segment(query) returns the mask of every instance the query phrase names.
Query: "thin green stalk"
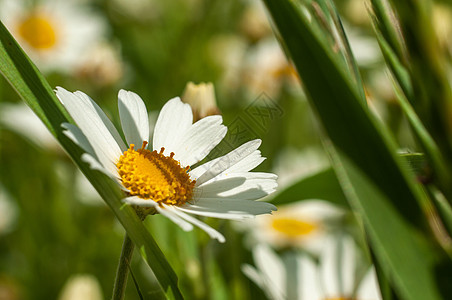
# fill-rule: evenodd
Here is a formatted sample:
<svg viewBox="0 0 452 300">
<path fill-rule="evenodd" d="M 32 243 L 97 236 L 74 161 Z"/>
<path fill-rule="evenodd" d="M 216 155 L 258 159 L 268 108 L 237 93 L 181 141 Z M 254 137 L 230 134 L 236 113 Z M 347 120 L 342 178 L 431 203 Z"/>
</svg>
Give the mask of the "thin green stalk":
<svg viewBox="0 0 452 300">
<path fill-rule="evenodd" d="M 119 262 L 117 270 L 116 275 L 113 293 L 112 300 L 120 300 L 124 299 L 125 291 L 127 285 L 127 281 L 129 272 L 129 268 L 130 262 L 133 254 L 134 248 L 134 244 L 126 232 L 124 239 Z"/>
</svg>

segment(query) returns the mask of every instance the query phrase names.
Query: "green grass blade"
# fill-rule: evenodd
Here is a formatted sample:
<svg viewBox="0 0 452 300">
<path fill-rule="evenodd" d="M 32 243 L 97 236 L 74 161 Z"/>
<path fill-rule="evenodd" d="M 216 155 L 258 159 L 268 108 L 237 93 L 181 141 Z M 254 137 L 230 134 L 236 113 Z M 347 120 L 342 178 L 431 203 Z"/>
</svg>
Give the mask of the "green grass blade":
<svg viewBox="0 0 452 300">
<path fill-rule="evenodd" d="M 409 175 L 402 167 L 401 161 L 396 156 L 396 146 L 385 128 L 370 113 L 363 100 L 359 98 L 358 87 L 354 86 L 349 74 L 333 51 L 332 46 L 326 43 L 316 28 L 315 24 L 290 1 L 265 0 L 281 35 L 284 40 L 294 62 L 310 100 L 326 132 L 337 148 L 350 158 L 392 199 L 394 204 L 403 216 L 414 224 L 418 224 L 423 215 L 419 204 L 413 206 L 413 202 L 421 202 L 422 198 L 418 188 L 409 179 Z"/>
<path fill-rule="evenodd" d="M 437 263 L 434 252 L 428 249 L 428 241 L 416 230 L 402 219 L 399 214 L 393 207 L 390 199 L 361 171 L 345 156 L 337 153 L 331 145 L 329 151 L 333 158 L 335 168 L 341 183 L 344 187 L 351 205 L 356 211 L 363 212 L 365 226 L 370 238 L 370 244 L 386 277 L 391 279 L 401 299 L 442 299 L 433 271 Z"/>
<path fill-rule="evenodd" d="M 0 21 L 0 71 L 7 80 L 20 96 L 33 110 L 37 114 L 89 180 L 116 215 L 148 264 L 158 279 L 163 289 L 172 297 L 179 299 L 183 298 L 177 284 L 178 279 L 165 257 L 154 240 L 130 206 L 123 206 L 121 200 L 124 196 L 115 183 L 100 173 L 89 168 L 87 164 L 81 161 L 82 150 L 72 142 L 63 134 L 61 123 L 70 121 L 70 119 L 50 86 L 34 65 L 20 48 L 2 23 Z"/>
<path fill-rule="evenodd" d="M 314 6 L 315 1 L 304 7 L 297 2 L 278 0 L 264 0 L 269 10 L 296 67 L 311 102 L 326 132 L 343 159 L 347 161 L 344 172 L 348 176 L 354 176 L 343 185 L 344 191 L 357 189 L 356 197 L 348 197 L 349 201 L 363 217 L 366 227 L 370 231 L 371 243 L 381 265 L 386 266 L 386 273 L 393 282 L 398 293 L 406 299 L 440 299 L 439 289 L 435 282 L 432 269 L 433 263 L 428 260 L 439 247 L 436 243 L 430 243 L 431 250 L 422 251 L 412 234 L 419 235 L 426 230 L 426 197 L 410 172 L 404 168 L 401 158 L 396 156 L 396 146 L 388 130 L 371 115 L 358 91 L 361 87 L 354 85 L 350 71 L 344 67 L 334 48 L 322 35 L 324 35 L 316 24 L 317 14 L 309 8 Z"/>
</svg>

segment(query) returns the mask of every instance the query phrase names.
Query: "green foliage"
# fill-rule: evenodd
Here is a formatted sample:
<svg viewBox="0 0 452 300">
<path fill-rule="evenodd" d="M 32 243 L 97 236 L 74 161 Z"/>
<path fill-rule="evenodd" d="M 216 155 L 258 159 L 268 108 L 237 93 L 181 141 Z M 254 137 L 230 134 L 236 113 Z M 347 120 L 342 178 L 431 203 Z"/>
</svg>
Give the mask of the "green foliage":
<svg viewBox="0 0 452 300">
<path fill-rule="evenodd" d="M 430 240 L 430 231 L 425 223 L 430 217 L 430 201 L 412 175 L 396 156 L 396 145 L 388 130 L 377 121 L 365 105 L 358 91 L 363 88 L 349 79 L 354 77 L 350 70 L 341 63 L 342 58 L 337 49 L 339 42 L 333 38 L 328 40 L 329 33 L 335 30 L 335 24 L 330 22 L 331 13 L 334 9 L 330 1 L 302 1 L 298 2 L 265 0 L 281 37 L 296 67 L 311 102 L 315 108 L 330 141 L 325 142 L 334 162 L 334 167 L 344 191 L 354 209 L 363 218 L 366 230 L 370 238 L 370 244 L 378 260 L 400 297 L 407 299 L 440 299 L 442 286 L 436 279 L 436 274 L 432 272 L 438 264 L 449 262 L 433 258 L 441 254 L 441 249 L 438 244 Z M 386 35 L 393 37 L 394 32 L 387 30 Z M 400 45 L 396 44 L 394 51 L 400 52 Z M 329 30 L 322 30 L 320 26 L 325 26 Z M 381 22 L 388 22 L 384 17 Z M 319 8 L 329 7 L 329 10 Z"/>
</svg>

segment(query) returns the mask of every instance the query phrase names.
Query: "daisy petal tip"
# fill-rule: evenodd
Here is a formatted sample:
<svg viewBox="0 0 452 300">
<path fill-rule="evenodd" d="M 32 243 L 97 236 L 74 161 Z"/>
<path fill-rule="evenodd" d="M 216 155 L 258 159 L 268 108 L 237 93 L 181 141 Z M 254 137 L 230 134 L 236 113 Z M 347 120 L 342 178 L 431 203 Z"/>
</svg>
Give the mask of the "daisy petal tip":
<svg viewBox="0 0 452 300">
<path fill-rule="evenodd" d="M 122 89 L 120 89 L 118 93 L 118 98 L 120 98 L 126 96 L 127 92 L 126 90 Z"/>
</svg>

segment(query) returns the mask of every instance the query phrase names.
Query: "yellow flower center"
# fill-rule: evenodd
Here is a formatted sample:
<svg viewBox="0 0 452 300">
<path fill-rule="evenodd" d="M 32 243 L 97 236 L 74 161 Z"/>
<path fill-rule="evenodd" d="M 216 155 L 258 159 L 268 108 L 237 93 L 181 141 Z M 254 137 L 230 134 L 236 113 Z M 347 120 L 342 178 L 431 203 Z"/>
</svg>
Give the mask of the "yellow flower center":
<svg viewBox="0 0 452 300">
<path fill-rule="evenodd" d="M 123 153 L 116 165 L 123 184 L 130 192 L 130 195 L 139 197 L 143 199 L 149 199 L 159 203 L 181 206 L 192 198 L 195 180 L 191 180 L 188 174 L 189 167 L 182 168 L 179 162 L 173 159 L 174 154 L 172 151 L 170 156 L 165 156 L 163 147 L 159 153 L 155 150 L 151 151 L 144 149 L 147 143 L 143 141 L 143 145 L 141 149 L 135 150 L 132 143 L 129 149 Z"/>
<path fill-rule="evenodd" d="M 56 44 L 56 40 L 57 36 L 53 24 L 44 16 L 34 13 L 33 13 L 28 16 L 21 22 L 19 26 L 18 31 L 20 35 L 29 45 L 38 50 L 42 50 L 47 49 L 52 47 Z"/>
<path fill-rule="evenodd" d="M 294 237 L 301 236 L 309 234 L 317 228 L 316 224 L 310 223 L 295 219 L 287 218 L 275 217 L 277 218 L 273 218 L 271 225 L 273 229 L 290 237 Z"/>
</svg>

